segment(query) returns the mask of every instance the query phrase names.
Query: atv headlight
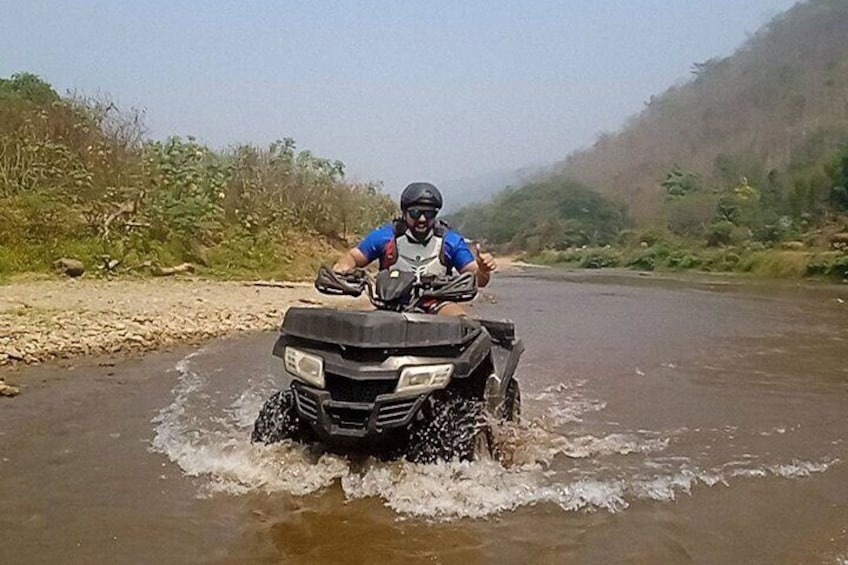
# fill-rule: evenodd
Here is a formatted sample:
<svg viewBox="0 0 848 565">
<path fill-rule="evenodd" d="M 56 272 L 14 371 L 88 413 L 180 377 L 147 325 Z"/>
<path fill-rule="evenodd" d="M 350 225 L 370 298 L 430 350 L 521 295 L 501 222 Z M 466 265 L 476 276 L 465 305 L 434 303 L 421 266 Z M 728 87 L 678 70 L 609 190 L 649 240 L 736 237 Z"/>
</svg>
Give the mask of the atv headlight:
<svg viewBox="0 0 848 565">
<path fill-rule="evenodd" d="M 309 354 L 292 347 L 285 347 L 284 359 L 285 369 L 293 375 L 319 388 L 324 388 L 325 384 L 323 366 L 323 359 L 318 356 Z"/>
<path fill-rule="evenodd" d="M 407 367 L 402 370 L 400 378 L 395 393 L 415 391 L 423 392 L 423 391 L 439 389 L 447 386 L 454 368 L 454 364 L 440 364 L 438 365 L 429 365 L 413 366 Z"/>
</svg>

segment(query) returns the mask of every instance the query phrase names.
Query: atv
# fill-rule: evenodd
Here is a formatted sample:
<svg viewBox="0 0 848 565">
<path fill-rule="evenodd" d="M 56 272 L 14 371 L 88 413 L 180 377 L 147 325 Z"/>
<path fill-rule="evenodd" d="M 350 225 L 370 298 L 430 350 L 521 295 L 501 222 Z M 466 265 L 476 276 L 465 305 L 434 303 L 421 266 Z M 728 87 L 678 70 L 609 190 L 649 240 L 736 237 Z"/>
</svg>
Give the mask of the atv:
<svg viewBox="0 0 848 565">
<path fill-rule="evenodd" d="M 418 462 L 458 459 L 467 460 L 494 454 L 491 423 L 517 420 L 520 413 L 520 388 L 513 375 L 524 348 L 510 321 L 477 320 L 462 316 L 441 316 L 424 313 L 427 301 L 469 301 L 477 295 L 476 278 L 470 273 L 452 276 L 424 276 L 396 270 L 381 270 L 375 277 L 362 270 L 343 275 L 321 266 L 314 285 L 321 293 L 357 297 L 366 292 L 376 310 L 365 311 L 297 307 L 288 309 L 272 354 L 282 360 L 290 385 L 271 396 L 263 406 L 254 425 L 251 441 L 269 444 L 287 439 L 304 443 L 320 443 L 331 450 L 403 457 Z"/>
</svg>

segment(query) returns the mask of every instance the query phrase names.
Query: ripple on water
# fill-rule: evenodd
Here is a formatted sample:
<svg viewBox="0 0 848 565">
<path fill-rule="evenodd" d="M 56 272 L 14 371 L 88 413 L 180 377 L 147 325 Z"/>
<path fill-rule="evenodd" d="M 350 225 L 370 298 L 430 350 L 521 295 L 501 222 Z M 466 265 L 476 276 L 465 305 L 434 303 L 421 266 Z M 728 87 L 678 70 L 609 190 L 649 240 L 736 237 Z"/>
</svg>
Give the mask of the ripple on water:
<svg viewBox="0 0 848 565">
<path fill-rule="evenodd" d="M 668 501 L 681 494 L 690 494 L 696 485 L 711 487 L 735 480 L 772 476 L 794 479 L 825 471 L 839 460 L 758 463 L 755 458 L 741 456 L 715 468 L 703 469 L 694 465 L 688 457 L 667 454 L 671 435 L 644 430 L 604 435 L 569 435 L 568 424 L 580 421 L 585 413 L 605 410 L 605 403 L 583 396 L 581 381 L 565 383 L 525 397 L 545 407 L 542 416 L 514 425 L 496 426 L 496 444 L 501 454 L 499 461 L 451 462 L 418 465 L 404 460 L 391 462 L 371 460 L 354 464 L 344 457 L 285 442 L 273 446 L 251 445 L 249 437 L 255 416 L 274 387 L 271 376 L 256 377 L 227 405 L 220 405 L 220 397 L 208 393 L 209 379 L 193 366 L 193 360 L 204 353 L 202 349 L 177 363 L 179 378 L 170 404 L 161 409 L 153 421 L 156 430 L 150 449 L 168 457 L 188 476 L 201 478 L 200 497 L 221 493 L 239 495 L 255 491 L 303 496 L 339 484 L 347 499 L 377 498 L 400 515 L 447 521 L 463 517 L 482 518 L 529 505 L 554 504 L 565 511 L 594 510 L 621 511 L 636 499 Z"/>
</svg>

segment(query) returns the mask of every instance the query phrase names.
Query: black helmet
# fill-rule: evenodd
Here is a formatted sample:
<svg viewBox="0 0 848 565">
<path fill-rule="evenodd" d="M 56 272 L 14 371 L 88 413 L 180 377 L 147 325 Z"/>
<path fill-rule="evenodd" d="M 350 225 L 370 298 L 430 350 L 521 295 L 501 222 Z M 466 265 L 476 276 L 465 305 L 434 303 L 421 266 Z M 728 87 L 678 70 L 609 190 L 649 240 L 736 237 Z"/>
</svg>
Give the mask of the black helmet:
<svg viewBox="0 0 848 565">
<path fill-rule="evenodd" d="M 402 192 L 400 201 L 401 209 L 404 210 L 414 206 L 431 206 L 438 209 L 442 209 L 443 201 L 442 196 L 439 190 L 433 184 L 425 182 L 416 182 L 408 185 Z"/>
</svg>

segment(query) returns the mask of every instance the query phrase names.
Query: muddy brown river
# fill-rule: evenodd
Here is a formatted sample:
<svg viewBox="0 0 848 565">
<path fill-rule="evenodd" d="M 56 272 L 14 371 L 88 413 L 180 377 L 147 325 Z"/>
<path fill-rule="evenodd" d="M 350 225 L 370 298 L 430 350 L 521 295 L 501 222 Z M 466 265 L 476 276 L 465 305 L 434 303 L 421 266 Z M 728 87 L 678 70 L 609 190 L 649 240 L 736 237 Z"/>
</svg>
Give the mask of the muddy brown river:
<svg viewBox="0 0 848 565">
<path fill-rule="evenodd" d="M 848 285 L 754 283 L 725 278 L 664 279 L 655 276 L 538 270 L 499 277 L 474 313 L 514 319 L 527 348 L 518 372 L 525 404 L 522 424 L 498 431 L 508 461 L 423 465 L 350 459 L 293 445 L 252 446 L 247 438 L 262 401 L 279 385 L 280 364 L 271 356 L 272 334 L 252 335 L 117 363 L 83 360 L 74 367 L 31 368 L 13 380 L 26 386 L 22 396 L 0 401 L 0 563 L 665 563 L 799 563 L 848 564 Z"/>
</svg>

